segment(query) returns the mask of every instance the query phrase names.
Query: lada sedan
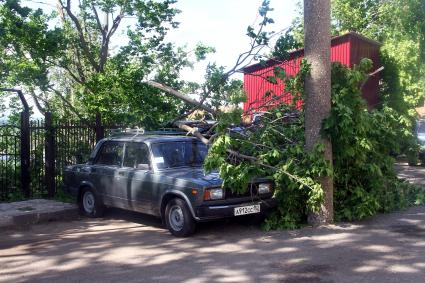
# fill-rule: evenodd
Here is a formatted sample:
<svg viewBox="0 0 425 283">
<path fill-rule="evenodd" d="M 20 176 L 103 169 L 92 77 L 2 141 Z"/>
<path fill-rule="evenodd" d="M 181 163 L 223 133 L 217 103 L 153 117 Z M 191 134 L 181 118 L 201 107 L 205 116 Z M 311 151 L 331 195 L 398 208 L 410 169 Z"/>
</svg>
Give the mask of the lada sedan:
<svg viewBox="0 0 425 283">
<path fill-rule="evenodd" d="M 102 215 L 105 207 L 115 207 L 148 214 L 160 217 L 173 235 L 183 237 L 193 234 L 197 222 L 230 217 L 236 217 L 248 214 L 259 214 L 276 205 L 273 195 L 273 186 L 271 182 L 265 179 L 259 179 L 251 184 L 245 194 L 235 194 L 230 188 L 224 189 L 220 178 L 217 172 L 206 174 L 203 168 L 203 162 L 207 152 L 207 146 L 194 137 L 155 135 L 145 134 L 141 135 L 123 135 L 102 139 L 95 147 L 87 163 L 65 167 L 64 177 L 64 190 L 76 197 L 81 212 L 85 215 L 91 217 L 98 217 Z"/>
</svg>

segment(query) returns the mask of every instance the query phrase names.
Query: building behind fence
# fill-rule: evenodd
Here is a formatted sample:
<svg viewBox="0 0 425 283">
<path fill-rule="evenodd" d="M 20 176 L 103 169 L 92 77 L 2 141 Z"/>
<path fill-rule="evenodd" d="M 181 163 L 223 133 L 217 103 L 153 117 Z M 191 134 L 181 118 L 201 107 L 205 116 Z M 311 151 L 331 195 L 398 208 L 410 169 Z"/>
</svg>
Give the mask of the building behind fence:
<svg viewBox="0 0 425 283">
<path fill-rule="evenodd" d="M 94 122 L 72 121 L 53 121 L 51 113 L 46 113 L 45 118 L 40 120 L 30 120 L 28 112 L 22 112 L 19 125 L 12 123 L 0 125 L 0 201 L 6 201 L 26 198 L 45 197 L 54 197 L 62 183 L 63 169 L 67 165 L 85 162 L 88 158 L 96 142 L 108 134 L 111 129 L 122 128 L 117 125 L 103 125 L 99 113 Z"/>
</svg>

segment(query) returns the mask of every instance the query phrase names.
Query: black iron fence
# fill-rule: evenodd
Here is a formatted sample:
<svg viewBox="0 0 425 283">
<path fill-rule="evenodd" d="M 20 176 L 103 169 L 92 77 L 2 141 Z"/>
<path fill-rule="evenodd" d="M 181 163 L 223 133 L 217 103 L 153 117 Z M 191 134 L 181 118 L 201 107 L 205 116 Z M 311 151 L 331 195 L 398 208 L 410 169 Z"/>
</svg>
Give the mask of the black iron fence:
<svg viewBox="0 0 425 283">
<path fill-rule="evenodd" d="M 20 130 L 19 126 L 11 124 L 1 125 L 0 128 L 0 184 L 1 188 L 0 193 L 0 200 L 10 198 L 16 193 L 20 194 L 20 147 Z"/>
<path fill-rule="evenodd" d="M 51 113 L 46 113 L 45 118 L 40 120 L 29 120 L 29 115 L 23 111 L 19 125 L 13 123 L 0 125 L 0 201 L 39 197 L 54 197 L 61 185 L 64 167 L 68 165 L 85 162 L 88 158 L 94 145 L 112 129 L 123 128 L 119 125 L 103 125 L 99 114 L 94 122 L 70 121 L 53 121 Z"/>
</svg>

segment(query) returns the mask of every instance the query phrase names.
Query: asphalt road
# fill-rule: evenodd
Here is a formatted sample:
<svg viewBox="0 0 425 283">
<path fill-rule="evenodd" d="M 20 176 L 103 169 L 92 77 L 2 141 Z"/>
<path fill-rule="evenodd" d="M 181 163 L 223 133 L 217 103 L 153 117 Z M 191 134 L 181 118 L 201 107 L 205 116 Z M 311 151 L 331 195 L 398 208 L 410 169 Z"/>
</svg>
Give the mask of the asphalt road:
<svg viewBox="0 0 425 283">
<path fill-rule="evenodd" d="M 425 207 L 415 207 L 406 211 L 378 216 L 368 220 L 356 223 L 332 225 L 315 229 L 307 227 L 301 230 L 264 232 L 257 227 L 243 225 L 234 220 L 202 224 L 193 237 L 181 239 L 170 235 L 157 219 L 139 214 L 116 210 L 109 211 L 104 219 L 83 219 L 70 222 L 54 222 L 32 226 L 24 231 L 0 231 L 0 282 L 229 282 L 397 282 L 425 282 Z M 400 168 L 407 171 L 411 168 Z"/>
</svg>

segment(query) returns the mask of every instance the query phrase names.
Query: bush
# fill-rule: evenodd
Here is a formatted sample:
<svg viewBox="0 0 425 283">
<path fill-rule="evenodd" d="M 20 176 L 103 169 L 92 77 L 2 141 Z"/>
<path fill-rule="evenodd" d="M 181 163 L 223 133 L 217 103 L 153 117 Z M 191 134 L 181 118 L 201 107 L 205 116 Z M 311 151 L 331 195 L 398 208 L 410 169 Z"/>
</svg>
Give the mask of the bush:
<svg viewBox="0 0 425 283">
<path fill-rule="evenodd" d="M 332 71 L 332 109 L 330 117 L 324 124 L 325 134 L 333 141 L 334 167 L 334 184 L 335 188 L 334 203 L 336 220 L 347 220 L 360 219 L 371 216 L 381 211 L 385 212 L 405 207 L 409 204 L 408 194 L 416 192 L 414 187 L 398 180 L 394 168 L 394 155 L 400 154 L 402 150 L 409 154 L 415 153 L 416 140 L 411 130 L 412 126 L 410 118 L 400 115 L 390 107 L 383 107 L 369 112 L 363 99 L 358 86 L 365 80 L 366 72 L 370 69 L 371 61 L 365 60 L 351 70 L 339 64 L 334 64 Z"/>
</svg>

